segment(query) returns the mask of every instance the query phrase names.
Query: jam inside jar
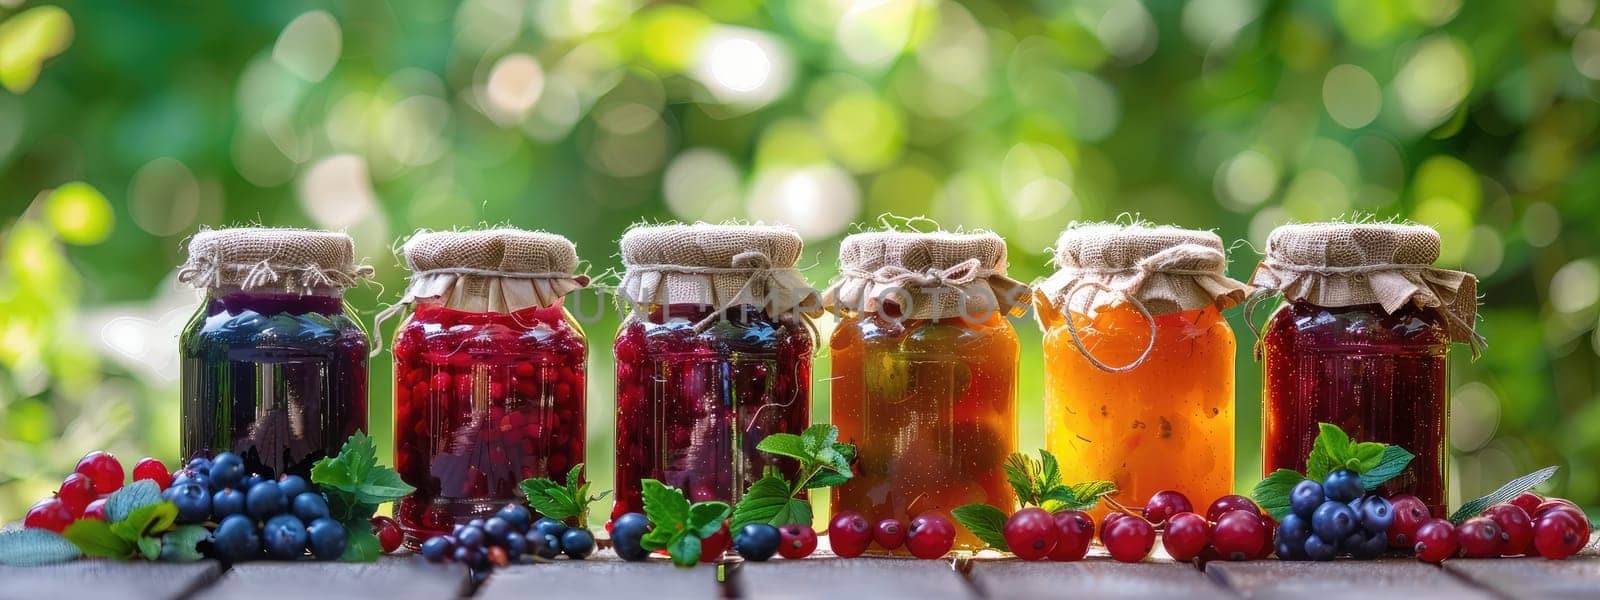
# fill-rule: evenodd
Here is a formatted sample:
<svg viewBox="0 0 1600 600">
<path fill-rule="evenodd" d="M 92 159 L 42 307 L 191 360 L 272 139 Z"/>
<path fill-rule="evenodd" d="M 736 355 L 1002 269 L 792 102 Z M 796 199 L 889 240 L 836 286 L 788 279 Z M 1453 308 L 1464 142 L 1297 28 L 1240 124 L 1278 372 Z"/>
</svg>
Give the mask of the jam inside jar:
<svg viewBox="0 0 1600 600">
<path fill-rule="evenodd" d="M 532 307 L 512 312 L 465 312 L 423 301 L 398 331 L 393 349 L 395 360 L 395 435 L 397 472 L 418 491 L 399 502 L 395 516 L 412 541 L 448 534 L 455 524 L 486 517 L 508 502 L 521 501 L 520 481 L 543 476 L 564 484 L 570 468 L 584 461 L 586 339 L 582 330 L 562 306 Z"/>
<path fill-rule="evenodd" d="M 1447 352 L 1450 341 L 1442 315 L 1437 310 L 1408 304 L 1389 315 L 1375 304 L 1330 308 L 1299 300 L 1282 305 L 1269 320 L 1262 338 L 1265 398 L 1263 432 L 1264 473 L 1283 468 L 1303 472 L 1321 422 L 1339 425 L 1352 439 L 1397 445 L 1416 455 L 1405 471 L 1379 488 L 1380 494 L 1414 493 L 1435 514 L 1445 514 L 1448 399 Z"/>
<path fill-rule="evenodd" d="M 696 327 L 716 310 L 704 304 L 654 305 L 628 318 L 622 325 L 615 343 L 617 386 L 615 500 L 612 518 L 631 512 L 642 512 L 641 479 L 655 479 L 683 491 L 694 502 L 715 500 L 733 503 L 760 477 L 767 466 L 774 466 L 791 481 L 799 469 L 796 461 L 759 452 L 755 447 L 771 432 L 800 433 L 810 424 L 810 377 L 813 337 L 797 318 L 776 319 L 760 308 L 745 305 L 729 308 L 704 327 Z"/>
</svg>

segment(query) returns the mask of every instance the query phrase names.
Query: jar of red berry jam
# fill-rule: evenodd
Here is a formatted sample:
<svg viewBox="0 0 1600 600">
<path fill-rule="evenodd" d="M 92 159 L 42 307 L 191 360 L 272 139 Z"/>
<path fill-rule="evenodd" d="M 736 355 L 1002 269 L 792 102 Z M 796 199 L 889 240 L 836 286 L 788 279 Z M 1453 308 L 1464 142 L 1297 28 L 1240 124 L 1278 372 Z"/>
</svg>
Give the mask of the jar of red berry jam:
<svg viewBox="0 0 1600 600">
<path fill-rule="evenodd" d="M 1443 514 L 1446 498 L 1449 387 L 1446 356 L 1451 342 L 1470 343 L 1475 355 L 1483 340 L 1474 331 L 1477 303 L 1474 275 L 1432 267 L 1440 252 L 1440 238 L 1432 228 L 1414 225 L 1325 223 L 1281 226 L 1269 235 L 1266 256 L 1251 281 L 1264 291 L 1280 293 L 1286 302 L 1269 319 L 1256 350 L 1264 365 L 1263 474 L 1282 468 L 1303 472 L 1321 422 L 1336 424 L 1356 440 L 1395 444 L 1416 455 L 1406 470 L 1380 488 L 1383 494 L 1414 493 L 1436 514 Z"/>
<path fill-rule="evenodd" d="M 343 301 L 343 290 L 372 275 L 371 267 L 355 265 L 353 241 L 343 233 L 271 228 L 202 230 L 188 242 L 189 258 L 179 271 L 179 279 L 205 291 L 204 303 L 181 334 L 181 451 L 185 457 L 207 456 L 229 450 L 245 458 L 248 471 L 269 474 L 291 473 L 306 476 L 314 462 L 339 450 L 349 436 L 367 427 L 368 336 Z"/>
<path fill-rule="evenodd" d="M 449 533 L 456 524 L 487 517 L 509 502 L 521 500 L 520 481 L 543 476 L 564 484 L 570 468 L 584 461 L 586 339 L 580 326 L 563 307 L 564 296 L 587 285 L 587 276 L 574 274 L 579 262 L 573 245 L 563 236 L 505 228 L 486 231 L 419 232 L 407 241 L 402 251 L 412 275 L 403 300 L 378 317 L 380 321 L 410 306 L 412 312 L 396 332 L 393 350 L 395 386 L 395 466 L 403 480 L 418 490 L 399 502 L 395 516 L 412 542 Z"/>
<path fill-rule="evenodd" d="M 832 490 L 832 512 L 855 511 L 872 523 L 892 518 L 904 523 L 927 511 L 950 516 L 950 510 L 968 503 L 986 503 L 1009 511 L 1017 500 L 999 465 L 1018 448 L 1016 399 L 1019 340 L 1006 315 L 1022 316 L 1029 301 L 1029 288 L 1006 276 L 1006 246 L 996 234 L 872 232 L 847 236 L 841 247 L 841 277 L 823 296 L 824 305 L 842 318 L 831 337 L 832 371 L 832 418 L 842 440 L 856 445 L 858 456 L 854 477 Z M 963 530 L 955 541 L 957 549 L 977 549 L 982 543 Z"/>
<path fill-rule="evenodd" d="M 808 426 L 813 337 L 808 319 L 821 309 L 816 294 L 796 268 L 803 240 L 788 227 L 695 224 L 634 227 L 621 238 L 621 256 L 626 269 L 618 293 L 633 307 L 614 341 L 617 387 L 615 499 L 613 517 L 629 512 L 642 512 L 641 479 L 652 478 L 684 491 L 692 501 L 718 500 L 733 503 L 771 465 L 793 478 L 799 465 L 755 450 L 769 433 L 800 433 Z"/>
</svg>

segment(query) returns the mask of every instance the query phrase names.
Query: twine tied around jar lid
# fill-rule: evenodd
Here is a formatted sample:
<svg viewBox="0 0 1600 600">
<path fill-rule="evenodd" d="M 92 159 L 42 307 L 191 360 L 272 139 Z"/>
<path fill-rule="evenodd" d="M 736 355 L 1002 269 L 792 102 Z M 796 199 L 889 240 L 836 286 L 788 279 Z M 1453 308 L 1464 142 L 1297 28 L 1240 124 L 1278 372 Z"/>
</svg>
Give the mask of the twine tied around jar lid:
<svg viewBox="0 0 1600 600">
<path fill-rule="evenodd" d="M 249 228 L 202 229 L 188 241 L 188 259 L 178 270 L 178 280 L 198 288 L 236 287 L 245 290 L 276 290 L 299 293 L 318 288 L 344 289 L 354 286 L 359 280 L 371 278 L 374 272 L 372 266 L 355 264 L 353 239 L 343 233 L 302 229 L 247 227 Z"/>
<path fill-rule="evenodd" d="M 1029 287 L 1008 277 L 1005 241 L 993 233 L 902 232 L 882 231 L 849 235 L 840 246 L 840 279 L 823 294 L 824 307 L 834 312 L 857 311 L 864 313 L 881 313 L 888 304 L 898 308 L 900 318 L 939 319 L 988 314 L 996 311 L 1017 316 L 1024 314 Z"/>
<path fill-rule="evenodd" d="M 411 274 L 403 299 L 380 312 L 374 319 L 374 335 L 377 339 L 372 355 L 378 354 L 382 348 L 381 326 L 384 321 L 400 313 L 420 299 L 438 298 L 445 307 L 465 312 L 479 313 L 488 312 L 509 313 L 533 307 L 546 308 L 559 305 L 567 294 L 587 286 L 591 278 L 577 273 L 578 260 L 574 246 L 567 238 L 554 234 L 509 228 L 477 231 L 418 231 L 407 240 L 402 251 Z"/>
<path fill-rule="evenodd" d="M 1036 287 L 1036 300 L 1064 314 L 1069 335 L 1082 356 L 1100 370 L 1117 373 L 1131 371 L 1145 362 L 1153 351 L 1158 331 L 1154 317 L 1213 306 L 1222 311 L 1245 300 L 1249 286 L 1226 276 L 1227 261 L 1221 239 L 1213 232 L 1166 227 L 1096 223 L 1068 227 L 1057 240 L 1052 261 L 1059 269 Z M 1138 357 L 1126 365 L 1112 366 L 1100 360 L 1084 345 L 1071 313 L 1089 315 L 1099 307 L 1121 301 L 1133 306 L 1150 325 L 1147 345 Z M 1079 293 L 1087 288 L 1095 291 L 1085 297 Z M 1101 291 L 1109 293 L 1110 298 L 1101 298 Z"/>
<path fill-rule="evenodd" d="M 1436 268 L 1431 264 L 1440 257 L 1441 236 L 1429 226 L 1387 223 L 1316 223 L 1279 226 L 1268 237 L 1266 255 L 1253 274 L 1250 282 L 1260 290 L 1246 304 L 1246 319 L 1257 336 L 1257 353 L 1259 359 L 1261 333 L 1251 317 L 1256 304 L 1276 294 L 1290 301 L 1303 300 L 1325 308 L 1375 304 L 1390 314 L 1408 304 L 1437 309 L 1444 318 L 1450 341 L 1469 344 L 1475 359 L 1487 342 L 1475 329 L 1477 314 L 1476 276 L 1466 272 Z"/>
<path fill-rule="evenodd" d="M 784 324 L 811 328 L 814 339 L 818 338 L 809 319 L 822 311 L 816 292 L 796 267 L 804 242 L 795 230 L 786 226 L 693 224 L 641 225 L 630 228 L 619 241 L 625 270 L 618 288 L 620 301 L 630 304 L 636 313 L 652 305 L 692 304 L 713 307 L 713 311 L 695 324 L 695 331 L 704 331 L 724 316 L 727 311 L 742 305 L 760 308 Z"/>
</svg>

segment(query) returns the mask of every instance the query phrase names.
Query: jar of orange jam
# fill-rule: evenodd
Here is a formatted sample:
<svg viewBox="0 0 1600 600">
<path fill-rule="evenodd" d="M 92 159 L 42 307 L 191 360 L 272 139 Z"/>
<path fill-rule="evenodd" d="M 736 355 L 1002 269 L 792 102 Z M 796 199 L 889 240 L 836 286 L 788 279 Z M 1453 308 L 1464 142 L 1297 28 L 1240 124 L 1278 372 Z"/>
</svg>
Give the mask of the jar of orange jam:
<svg viewBox="0 0 1600 600">
<path fill-rule="evenodd" d="M 1236 338 L 1220 312 L 1243 301 L 1247 286 L 1226 276 L 1226 259 L 1220 238 L 1215 233 L 1164 227 L 1095 224 L 1066 229 L 1056 244 L 1054 263 L 1059 269 L 1035 291 L 1036 312 L 1044 329 L 1046 445 L 1068 471 L 1082 478 L 1114 481 L 1123 504 L 1142 506 L 1154 493 L 1168 489 L 1180 491 L 1200 506 L 1232 492 L 1234 469 L 1234 371 Z"/>
<path fill-rule="evenodd" d="M 824 295 L 824 306 L 842 318 L 832 336 L 832 421 L 840 429 L 840 439 L 855 445 L 859 456 L 854 477 L 832 491 L 832 512 L 856 511 L 873 523 L 892 518 L 906 523 L 919 514 L 934 512 L 950 518 L 950 509 L 969 503 L 987 503 L 1009 511 L 1017 501 L 999 466 L 1017 449 L 1016 393 L 1019 345 L 1016 331 L 1005 315 L 1021 315 L 1028 288 L 1006 276 L 1005 242 L 993 234 L 874 232 L 848 236 L 841 247 L 841 279 Z M 962 528 L 956 539 L 956 549 L 978 549 L 983 544 Z"/>
</svg>

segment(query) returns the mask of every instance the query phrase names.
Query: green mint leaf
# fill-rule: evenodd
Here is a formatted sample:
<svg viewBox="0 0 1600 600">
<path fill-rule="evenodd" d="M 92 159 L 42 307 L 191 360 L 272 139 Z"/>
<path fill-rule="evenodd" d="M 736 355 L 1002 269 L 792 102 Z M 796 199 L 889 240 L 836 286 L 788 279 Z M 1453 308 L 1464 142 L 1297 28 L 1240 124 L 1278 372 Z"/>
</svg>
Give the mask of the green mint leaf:
<svg viewBox="0 0 1600 600">
<path fill-rule="evenodd" d="M 161 502 L 161 490 L 155 482 L 148 480 L 140 480 L 124 486 L 108 496 L 105 505 L 106 520 L 112 524 L 126 519 L 135 510 Z"/>
<path fill-rule="evenodd" d="M 355 434 L 351 435 L 336 456 L 323 458 L 313 465 L 312 473 L 312 481 L 322 487 L 330 487 L 355 494 L 362 484 L 366 482 L 370 471 L 377 465 L 376 448 L 371 439 L 362 431 L 358 430 Z"/>
<path fill-rule="evenodd" d="M 690 535 L 682 535 L 673 540 L 667 549 L 674 565 L 686 568 L 696 566 L 700 558 L 702 550 L 701 538 Z"/>
<path fill-rule="evenodd" d="M 826 468 L 821 470 L 808 481 L 805 483 L 805 489 L 816 489 L 836 487 L 845 483 L 854 475 L 848 471 L 841 473 Z"/>
<path fill-rule="evenodd" d="M 76 546 L 85 556 L 121 560 L 130 558 L 137 549 L 134 542 L 123 537 L 112 531 L 112 525 L 102 521 L 91 519 L 80 519 L 71 524 L 63 533 L 64 537 Z"/>
<path fill-rule="evenodd" d="M 574 498 L 568 489 L 547 478 L 535 478 L 522 481 L 520 486 L 529 503 L 537 512 L 546 517 L 557 520 L 564 520 L 582 513 L 582 506 L 573 502 Z"/>
<path fill-rule="evenodd" d="M 1291 512 L 1290 503 L 1290 494 L 1293 488 L 1306 478 L 1300 474 L 1290 469 L 1278 469 L 1256 484 L 1250 493 L 1250 497 L 1263 509 L 1272 515 L 1275 520 L 1281 520 Z"/>
<path fill-rule="evenodd" d="M 805 449 L 801 436 L 785 433 L 774 433 L 767 435 L 757 446 L 757 450 L 771 454 L 788 457 L 803 461 L 808 458 Z"/>
<path fill-rule="evenodd" d="M 1057 459 L 1049 451 L 1041 450 L 1040 453 L 1041 457 L 1040 484 L 1041 489 L 1047 492 L 1052 489 L 1062 485 L 1062 476 Z"/>
<path fill-rule="evenodd" d="M 655 550 L 670 547 L 688 533 L 688 521 L 690 514 L 690 503 L 681 491 L 653 479 L 646 479 L 641 482 L 643 502 L 646 515 L 654 528 L 642 538 L 642 544 L 646 549 Z"/>
<path fill-rule="evenodd" d="M 1413 454 L 1401 447 L 1392 445 L 1385 445 L 1380 459 L 1372 466 L 1360 472 L 1360 478 L 1365 490 L 1373 490 L 1402 473 L 1414 458 Z"/>
<path fill-rule="evenodd" d="M 687 524 L 688 534 L 701 538 L 710 537 L 722 529 L 724 521 L 728 519 L 731 513 L 732 509 L 728 504 L 716 501 L 694 503 L 690 508 Z"/>
<path fill-rule="evenodd" d="M 1012 453 L 1006 460 L 1002 466 L 1008 482 L 1016 494 L 1021 506 L 1027 506 L 1031 504 L 1037 504 L 1041 499 L 1036 491 L 1033 474 L 1035 470 L 1029 457 L 1021 453 Z"/>
<path fill-rule="evenodd" d="M 771 523 L 777 515 L 791 500 L 790 484 L 773 468 L 768 468 L 763 476 L 751 485 L 734 508 L 730 527 L 730 531 L 738 531 L 746 525 L 754 523 Z"/>
<path fill-rule="evenodd" d="M 178 515 L 176 505 L 170 502 L 162 502 L 137 509 L 125 519 L 110 525 L 111 531 L 125 540 L 136 543 L 145 537 L 156 536 L 172 528 Z"/>
<path fill-rule="evenodd" d="M 1096 507 L 1104 496 L 1117 494 L 1118 488 L 1111 481 L 1097 480 L 1065 486 L 1058 486 L 1042 495 L 1038 503 L 1041 508 L 1051 512 L 1066 510 L 1090 510 Z"/>
<path fill-rule="evenodd" d="M 1532 489 L 1548 480 L 1559 470 L 1559 466 L 1551 466 L 1531 473 L 1510 481 L 1491 494 L 1464 503 L 1449 519 L 1453 523 L 1458 525 L 1471 518 L 1477 516 L 1490 506 L 1504 502 L 1508 502 L 1517 496 Z"/>
<path fill-rule="evenodd" d="M 197 547 L 200 542 L 209 539 L 211 533 L 202 525 L 182 525 L 168 532 L 162 537 L 159 555 L 160 560 L 167 562 L 185 563 L 198 561 L 203 558 Z"/>
<path fill-rule="evenodd" d="M 1007 518 L 1003 511 L 990 505 L 982 504 L 969 504 L 952 509 L 952 514 L 956 521 L 989 546 L 1002 551 L 1010 551 L 1002 532 Z"/>
<path fill-rule="evenodd" d="M 1378 466 L 1382 460 L 1387 444 L 1372 442 L 1360 442 L 1352 445 L 1352 457 L 1356 465 L 1351 469 L 1359 474 L 1364 473 Z"/>
<path fill-rule="evenodd" d="M 376 562 L 381 554 L 381 544 L 376 535 L 370 531 L 370 526 L 353 528 L 347 526 L 348 539 L 345 551 L 340 557 L 339 561 L 350 562 Z"/>
<path fill-rule="evenodd" d="M 80 557 L 83 553 L 77 545 L 60 535 L 45 529 L 32 528 L 0 532 L 0 565 L 24 567 L 38 566 L 69 561 Z"/>
<path fill-rule="evenodd" d="M 157 537 L 146 536 L 138 539 L 136 544 L 140 554 L 147 560 L 153 561 L 159 559 L 162 545 L 161 538 Z"/>
<path fill-rule="evenodd" d="M 1329 423 L 1319 423 L 1319 434 L 1313 444 L 1313 450 L 1308 458 L 1306 477 L 1318 481 L 1325 479 L 1328 473 L 1341 468 L 1347 468 L 1347 463 L 1353 456 L 1350 439 L 1346 433 L 1337 426 Z"/>
<path fill-rule="evenodd" d="M 381 504 L 396 501 L 409 495 L 415 491 L 414 487 L 404 482 L 396 471 L 387 467 L 374 467 L 368 471 L 366 479 L 360 482 L 354 491 L 356 499 L 361 502 L 372 504 Z"/>
</svg>

